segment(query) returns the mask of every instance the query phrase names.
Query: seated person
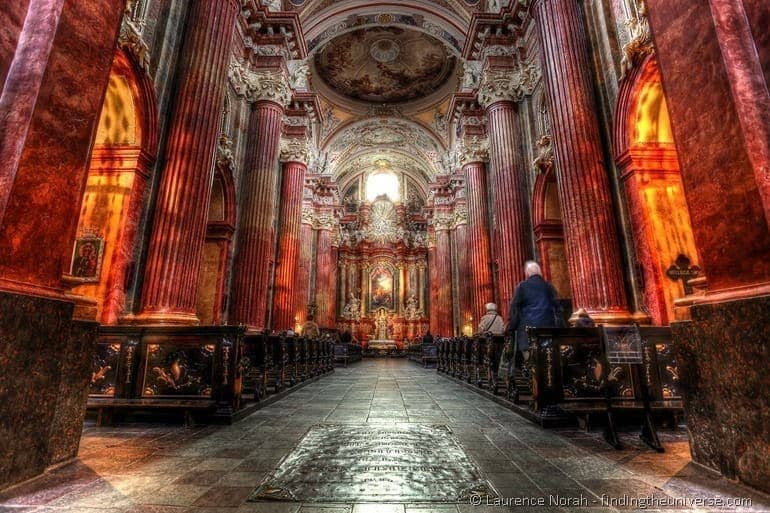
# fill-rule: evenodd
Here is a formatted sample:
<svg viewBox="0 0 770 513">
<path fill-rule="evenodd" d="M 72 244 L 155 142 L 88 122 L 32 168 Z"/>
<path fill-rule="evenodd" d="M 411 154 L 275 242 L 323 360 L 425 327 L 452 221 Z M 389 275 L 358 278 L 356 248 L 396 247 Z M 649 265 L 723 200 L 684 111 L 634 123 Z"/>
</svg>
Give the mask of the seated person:
<svg viewBox="0 0 770 513">
<path fill-rule="evenodd" d="M 485 305 L 486 313 L 480 320 L 476 334 L 490 333 L 494 335 L 502 335 L 506 329 L 502 319 L 497 310 L 497 305 L 494 303 L 488 303 Z"/>
<path fill-rule="evenodd" d="M 316 338 L 320 336 L 320 329 L 317 323 L 314 322 L 314 315 L 308 315 L 307 319 L 301 328 L 301 332 L 302 336 L 309 338 Z"/>
<path fill-rule="evenodd" d="M 340 335 L 340 339 L 341 343 L 346 344 L 348 344 L 352 342 L 352 338 L 353 338 L 349 331 L 346 328 Z"/>
</svg>

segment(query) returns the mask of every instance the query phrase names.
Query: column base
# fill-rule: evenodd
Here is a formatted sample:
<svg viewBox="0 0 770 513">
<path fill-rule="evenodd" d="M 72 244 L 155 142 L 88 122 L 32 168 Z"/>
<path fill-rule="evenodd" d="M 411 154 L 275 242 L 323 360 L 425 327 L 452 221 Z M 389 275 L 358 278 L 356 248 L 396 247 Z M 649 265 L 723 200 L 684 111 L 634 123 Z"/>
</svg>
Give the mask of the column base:
<svg viewBox="0 0 770 513">
<path fill-rule="evenodd" d="M 729 478 L 736 480 L 770 493 L 770 443 L 767 437 L 766 421 L 767 407 L 770 402 L 770 375 L 766 372 L 770 358 L 770 294 L 758 297 L 704 304 L 695 304 L 690 308 L 692 320 L 675 322 L 671 325 L 675 352 L 679 367 L 692 456 L 694 461 L 719 471 Z"/>
<path fill-rule="evenodd" d="M 131 314 L 121 317 L 121 323 L 128 324 L 155 325 L 200 325 L 200 320 L 196 314 L 181 312 L 145 312 L 135 315 Z"/>
</svg>

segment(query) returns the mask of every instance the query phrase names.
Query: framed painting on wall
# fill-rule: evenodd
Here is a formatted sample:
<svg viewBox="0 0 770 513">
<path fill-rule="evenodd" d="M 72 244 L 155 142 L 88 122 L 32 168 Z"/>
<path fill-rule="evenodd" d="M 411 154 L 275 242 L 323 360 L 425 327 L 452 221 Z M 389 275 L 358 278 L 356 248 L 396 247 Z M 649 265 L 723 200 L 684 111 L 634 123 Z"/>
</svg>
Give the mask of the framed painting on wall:
<svg viewBox="0 0 770 513">
<path fill-rule="evenodd" d="M 369 310 L 373 311 L 379 308 L 385 308 L 389 310 L 393 309 L 395 304 L 394 291 L 394 277 L 392 272 L 386 267 L 382 266 L 378 266 L 370 273 L 370 293 Z"/>
<path fill-rule="evenodd" d="M 75 240 L 69 275 L 69 279 L 81 282 L 98 282 L 100 275 L 105 243 L 104 238 L 89 236 L 78 238 Z"/>
</svg>

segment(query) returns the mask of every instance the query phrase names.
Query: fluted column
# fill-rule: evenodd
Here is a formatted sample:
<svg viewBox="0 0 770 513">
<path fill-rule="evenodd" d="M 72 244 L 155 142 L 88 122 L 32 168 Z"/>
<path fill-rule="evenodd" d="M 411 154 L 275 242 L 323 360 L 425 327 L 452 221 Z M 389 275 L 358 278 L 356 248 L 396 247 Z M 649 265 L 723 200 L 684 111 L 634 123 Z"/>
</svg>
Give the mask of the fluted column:
<svg viewBox="0 0 770 513">
<path fill-rule="evenodd" d="M 243 177 L 241 217 L 239 225 L 235 273 L 233 279 L 233 306 L 231 318 L 232 322 L 246 325 L 250 329 L 262 329 L 267 327 L 267 319 L 271 266 L 273 262 L 275 246 L 274 220 L 276 213 L 275 199 L 276 171 L 278 163 L 283 105 L 273 99 L 260 99 L 254 105 L 250 120 L 245 173 Z"/>
<path fill-rule="evenodd" d="M 202 255 L 214 165 L 214 157 L 218 139 L 233 29 L 239 5 L 235 0 L 218 1 L 196 0 L 190 6 L 180 69 L 185 70 L 179 78 L 176 106 L 170 125 L 164 168 L 160 183 L 148 252 L 142 296 L 142 319 L 148 321 L 171 322 L 197 322 L 196 303 L 200 264 Z"/>
<path fill-rule="evenodd" d="M 336 326 L 336 303 L 337 281 L 337 264 L 338 248 L 334 241 L 334 227 L 330 225 L 322 225 L 318 231 L 317 254 L 316 302 L 318 306 L 317 321 L 321 327 L 331 328 Z"/>
<path fill-rule="evenodd" d="M 474 309 L 472 293 L 473 286 L 469 282 L 471 278 L 471 260 L 473 256 L 470 250 L 470 233 L 468 223 L 468 212 L 466 204 L 456 205 L 452 236 L 452 241 L 457 261 L 456 265 L 457 273 L 453 280 L 457 283 L 458 296 L 457 301 L 459 311 L 456 313 L 460 332 L 471 317 L 476 318 Z"/>
<path fill-rule="evenodd" d="M 625 322 L 629 320 L 627 297 L 621 266 L 622 261 L 614 217 L 609 180 L 604 166 L 596 104 L 590 75 L 591 63 L 578 5 L 574 0 L 540 0 L 536 4 L 535 14 L 543 47 L 544 74 L 555 149 L 558 190 L 562 211 L 574 308 L 585 308 L 595 320 L 607 322 Z"/>
<path fill-rule="evenodd" d="M 301 210 L 301 221 L 298 265 L 295 277 L 294 292 L 294 309 L 297 314 L 297 322 L 301 324 L 306 320 L 307 314 L 307 307 L 310 302 L 310 282 L 312 262 L 312 250 L 313 246 L 311 242 L 313 237 L 312 215 L 310 211 L 305 210 Z"/>
<path fill-rule="evenodd" d="M 430 312 L 430 318 L 431 331 L 435 334 L 440 334 L 444 336 L 453 336 L 452 308 L 451 271 L 450 219 L 437 216 L 434 220 L 435 236 L 435 248 L 429 249 L 429 257 L 433 261 L 429 262 L 431 299 Z"/>
<path fill-rule="evenodd" d="M 305 174 L 307 170 L 307 149 L 305 141 L 297 141 L 295 145 L 289 140 L 282 149 L 282 160 L 289 159 L 283 165 L 283 172 L 281 192 L 279 237 L 278 248 L 278 261 L 275 280 L 275 291 L 273 305 L 273 328 L 279 330 L 293 329 L 295 322 L 295 281 L 299 262 L 302 207 Z"/>
<path fill-rule="evenodd" d="M 492 232 L 492 241 L 497 269 L 497 288 L 498 302 L 504 305 L 511 300 L 516 284 L 524 278 L 523 268 L 526 261 L 532 257 L 530 239 L 531 225 L 528 214 L 525 172 L 519 160 L 517 148 L 519 140 L 516 104 L 509 85 L 513 75 L 510 71 L 488 70 L 485 74 L 479 93 L 479 102 L 485 107 L 488 119 L 490 169 L 494 194 L 494 203 L 493 207 L 495 223 Z M 501 308 L 504 313 L 507 308 Z"/>
<path fill-rule="evenodd" d="M 492 279 L 492 268 L 489 225 L 489 213 L 487 201 L 487 173 L 483 151 L 469 151 L 464 158 L 463 172 L 466 182 L 466 188 L 468 211 L 468 261 L 469 290 L 472 314 L 475 322 L 485 313 L 484 304 L 494 301 L 494 291 Z"/>
</svg>

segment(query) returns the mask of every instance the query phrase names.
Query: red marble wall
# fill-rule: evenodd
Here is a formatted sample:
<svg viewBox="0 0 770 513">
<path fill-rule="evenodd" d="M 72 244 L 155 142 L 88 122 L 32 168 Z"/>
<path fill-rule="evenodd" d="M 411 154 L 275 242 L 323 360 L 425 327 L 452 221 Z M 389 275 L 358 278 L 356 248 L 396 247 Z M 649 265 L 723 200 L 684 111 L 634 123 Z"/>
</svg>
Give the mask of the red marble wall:
<svg viewBox="0 0 770 513">
<path fill-rule="evenodd" d="M 93 0 L 88 2 L 66 2 L 60 19 L 16 174 L 0 229 L 0 286 L 11 289 L 20 287 L 12 282 L 21 282 L 34 287 L 37 293 L 50 293 L 61 288 L 60 278 L 68 263 L 75 230 L 93 135 L 98 121 L 114 52 L 116 36 L 123 5 L 115 0 Z M 87 64 L 82 56 L 88 56 Z"/>
<path fill-rule="evenodd" d="M 684 185 L 696 241 L 710 289 L 723 289 L 770 280 L 770 235 L 758 189 L 729 85 L 716 35 L 711 11 L 707 2 L 670 2 L 666 0 L 649 0 L 649 19 L 658 51 L 657 55 L 669 106 L 672 127 L 677 145 Z M 698 94 L 693 94 L 693 84 L 698 84 Z"/>
</svg>

